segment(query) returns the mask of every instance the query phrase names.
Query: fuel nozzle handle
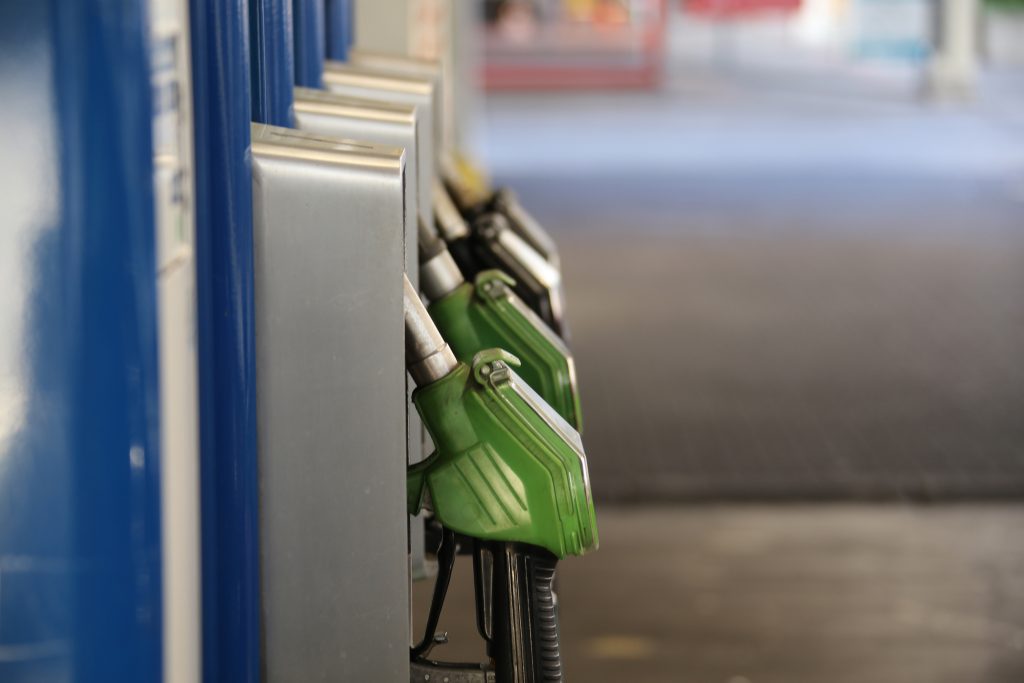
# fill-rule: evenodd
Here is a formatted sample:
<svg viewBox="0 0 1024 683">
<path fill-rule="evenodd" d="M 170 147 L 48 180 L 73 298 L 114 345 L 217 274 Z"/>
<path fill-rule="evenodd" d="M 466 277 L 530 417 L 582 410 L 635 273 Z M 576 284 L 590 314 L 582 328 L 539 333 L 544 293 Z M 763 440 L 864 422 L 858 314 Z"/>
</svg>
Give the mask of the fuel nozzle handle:
<svg viewBox="0 0 1024 683">
<path fill-rule="evenodd" d="M 498 681 L 513 683 L 561 683 L 563 679 L 557 604 L 553 589 L 557 558 L 547 550 L 526 544 L 497 541 L 482 544 L 491 559 L 490 575 L 482 580 L 490 579 L 490 624 L 484 623 L 485 628 L 489 625 L 488 652 L 494 661 Z"/>
<path fill-rule="evenodd" d="M 443 378 L 457 368 L 457 360 L 430 317 L 407 276 L 403 275 L 404 287 L 404 311 L 407 369 L 418 386 L 425 386 Z"/>
<path fill-rule="evenodd" d="M 491 201 L 492 207 L 495 211 L 507 217 L 510 224 L 517 234 L 555 267 L 560 269 L 560 260 L 557 246 L 552 237 L 526 209 L 520 202 L 514 192 L 507 188 L 503 188 L 496 191 Z"/>
</svg>

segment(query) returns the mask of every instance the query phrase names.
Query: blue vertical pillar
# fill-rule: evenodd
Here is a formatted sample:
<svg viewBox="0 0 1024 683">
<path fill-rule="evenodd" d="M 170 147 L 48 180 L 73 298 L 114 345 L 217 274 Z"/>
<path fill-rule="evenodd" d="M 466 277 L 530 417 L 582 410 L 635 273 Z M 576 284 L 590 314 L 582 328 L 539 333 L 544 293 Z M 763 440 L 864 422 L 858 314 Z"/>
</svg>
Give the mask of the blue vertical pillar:
<svg viewBox="0 0 1024 683">
<path fill-rule="evenodd" d="M 0 159 L 8 185 L 0 220 L 0 287 L 5 291 L 0 300 L 0 464 L 0 680 L 93 683 L 157 683 L 162 676 L 162 610 L 155 226 L 153 188 L 152 101 L 143 0 L 81 0 L 70 4 L 52 1 L 0 4 L 0 44 L 4 45 L 0 84 L 7 100 L 0 115 L 4 135 Z"/>
<path fill-rule="evenodd" d="M 203 618 L 203 671 L 205 683 L 254 683 L 260 680 L 260 612 L 255 352 L 254 338 L 251 170 L 249 166 L 250 122 L 248 7 L 246 0 L 190 0 L 194 108 L 197 293 L 199 314 L 200 428 L 201 458 Z"/>
<path fill-rule="evenodd" d="M 326 55 L 325 0 L 293 0 L 294 42 L 295 85 L 316 88 L 322 87 L 322 78 L 324 62 Z"/>
<path fill-rule="evenodd" d="M 63 264 L 70 289 L 65 325 L 71 341 L 71 447 L 74 452 L 73 528 L 76 571 L 74 681 L 161 681 L 162 603 L 160 539 L 159 436 L 155 228 L 153 189 L 152 98 L 144 5 L 141 0 L 93 1 L 57 8 L 57 80 L 62 140 L 62 234 L 65 253 L 75 254 Z"/>
<path fill-rule="evenodd" d="M 329 60 L 346 61 L 349 48 L 353 41 L 353 27 L 352 0 L 325 0 L 326 46 L 326 55 Z"/>
<path fill-rule="evenodd" d="M 251 0 L 249 7 L 250 49 L 251 60 L 250 69 L 252 121 L 279 126 L 292 127 L 294 123 L 293 101 L 295 80 L 293 43 L 292 0 Z"/>
</svg>

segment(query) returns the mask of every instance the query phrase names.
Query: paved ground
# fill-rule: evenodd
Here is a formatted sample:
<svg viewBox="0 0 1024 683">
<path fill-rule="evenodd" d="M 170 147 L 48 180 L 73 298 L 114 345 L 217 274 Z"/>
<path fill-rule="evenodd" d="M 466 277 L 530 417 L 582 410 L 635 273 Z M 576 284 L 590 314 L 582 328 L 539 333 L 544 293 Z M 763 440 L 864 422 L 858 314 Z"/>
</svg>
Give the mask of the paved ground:
<svg viewBox="0 0 1024 683">
<path fill-rule="evenodd" d="M 1018 683 L 1024 679 L 1024 546 L 1020 543 L 1024 506 L 799 505 L 795 506 L 687 506 L 600 510 L 601 550 L 592 555 L 563 562 L 560 572 L 563 646 L 567 680 L 595 683 L 634 681 L 646 683 Z M 449 632 L 452 642 L 435 655 L 472 660 L 482 656 L 472 623 L 471 564 L 459 565 L 441 628 Z M 416 585 L 416 612 L 422 625 L 430 584 Z"/>
<path fill-rule="evenodd" d="M 726 174 L 544 180 L 522 178 L 516 185 L 538 214 L 559 230 L 585 415 L 585 440 L 599 499 L 629 501 L 741 498 L 911 498 L 1019 497 L 1024 490 L 1024 206 L 1000 183 L 979 180 L 823 173 L 817 176 Z"/>
<path fill-rule="evenodd" d="M 919 100 L 912 73 L 825 64 L 798 68 L 738 60 L 723 66 L 679 58 L 670 64 L 668 82 L 660 92 L 498 95 L 487 106 L 490 164 L 553 232 L 561 244 L 595 490 L 602 500 L 909 498 L 941 499 L 1024 496 L 1024 71 L 986 71 L 976 103 L 934 105 Z"/>
</svg>

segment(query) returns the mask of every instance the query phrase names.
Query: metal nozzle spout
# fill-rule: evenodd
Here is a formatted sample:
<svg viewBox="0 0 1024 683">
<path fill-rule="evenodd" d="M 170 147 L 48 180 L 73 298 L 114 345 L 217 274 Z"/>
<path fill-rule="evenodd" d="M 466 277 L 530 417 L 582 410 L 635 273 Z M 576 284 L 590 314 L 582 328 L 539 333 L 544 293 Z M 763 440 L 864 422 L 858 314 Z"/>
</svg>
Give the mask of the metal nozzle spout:
<svg viewBox="0 0 1024 683">
<path fill-rule="evenodd" d="M 404 287 L 404 310 L 407 369 L 418 386 L 424 386 L 445 377 L 457 367 L 457 362 L 453 353 L 430 318 L 417 293 L 406 276 L 403 275 Z"/>
<path fill-rule="evenodd" d="M 421 220 L 418 224 L 419 258 L 420 263 L 419 282 L 424 295 L 431 302 L 439 300 L 462 285 L 465 280 L 458 266 L 448 251 L 447 247 L 430 225 Z"/>
<path fill-rule="evenodd" d="M 442 182 L 436 179 L 432 192 L 432 201 L 437 224 L 445 241 L 450 242 L 467 237 L 470 233 L 469 228 L 455 204 L 452 197 Z"/>
<path fill-rule="evenodd" d="M 437 233 L 436 229 L 421 218 L 417 218 L 418 234 L 419 260 L 422 264 L 428 261 L 439 253 L 446 250 L 446 246 Z"/>
</svg>

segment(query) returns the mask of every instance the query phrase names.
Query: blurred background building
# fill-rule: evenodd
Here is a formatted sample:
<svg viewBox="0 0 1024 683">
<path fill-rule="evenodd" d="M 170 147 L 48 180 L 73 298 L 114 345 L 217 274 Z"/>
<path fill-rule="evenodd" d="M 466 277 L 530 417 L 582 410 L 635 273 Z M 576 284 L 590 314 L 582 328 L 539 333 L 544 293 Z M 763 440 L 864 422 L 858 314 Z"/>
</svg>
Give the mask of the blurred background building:
<svg viewBox="0 0 1024 683">
<path fill-rule="evenodd" d="M 852 0 L 528 1 L 486 2 L 480 32 L 482 100 L 477 148 L 500 183 L 514 188 L 561 244 L 583 395 L 585 437 L 599 509 L 602 551 L 562 569 L 567 671 L 577 679 L 743 683 L 1024 681 L 1024 554 L 1021 542 L 1024 482 L 1024 5 L 1007 1 Z"/>
</svg>

